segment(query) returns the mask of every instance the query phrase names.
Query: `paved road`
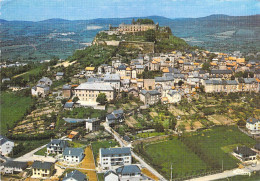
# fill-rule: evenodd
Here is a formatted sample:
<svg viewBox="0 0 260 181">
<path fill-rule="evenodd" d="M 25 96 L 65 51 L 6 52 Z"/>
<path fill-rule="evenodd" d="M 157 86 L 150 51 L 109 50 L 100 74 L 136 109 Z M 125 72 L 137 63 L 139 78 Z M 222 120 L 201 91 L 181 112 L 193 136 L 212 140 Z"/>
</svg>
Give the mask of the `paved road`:
<svg viewBox="0 0 260 181">
<path fill-rule="evenodd" d="M 222 173 L 215 174 L 206 176 L 193 179 L 188 180 L 191 181 L 209 181 L 221 179 L 235 176 L 240 175 L 245 175 L 250 173 L 254 171 L 259 171 L 260 169 L 260 164 L 258 161 L 258 163 L 255 167 L 249 166 L 246 167 L 242 169 L 238 169 L 238 168 L 236 169 L 225 171 Z"/>
<path fill-rule="evenodd" d="M 35 153 L 41 149 L 47 146 L 47 145 L 48 144 L 44 145 L 40 147 L 39 147 L 32 151 L 20 157 L 13 159 L 15 161 L 21 161 L 25 162 L 38 160 L 43 161 L 55 162 L 55 159 L 52 157 L 46 156 L 48 157 L 35 155 L 33 154 Z"/>
<path fill-rule="evenodd" d="M 145 167 L 161 180 L 164 181 L 166 181 L 166 179 L 154 169 L 149 165 L 139 156 L 132 151 L 131 152 L 133 157 L 138 160 L 143 167 Z M 117 133 L 113 131 L 112 133 L 111 128 L 108 124 L 104 123 L 103 125 L 106 131 L 107 131 L 113 135 L 115 139 L 119 142 L 120 146 L 123 147 L 130 146 L 128 145 L 126 145 L 128 144 L 123 142 L 126 142 L 122 140 L 118 134 L 119 133 Z M 131 146 L 131 144 L 129 145 Z"/>
</svg>

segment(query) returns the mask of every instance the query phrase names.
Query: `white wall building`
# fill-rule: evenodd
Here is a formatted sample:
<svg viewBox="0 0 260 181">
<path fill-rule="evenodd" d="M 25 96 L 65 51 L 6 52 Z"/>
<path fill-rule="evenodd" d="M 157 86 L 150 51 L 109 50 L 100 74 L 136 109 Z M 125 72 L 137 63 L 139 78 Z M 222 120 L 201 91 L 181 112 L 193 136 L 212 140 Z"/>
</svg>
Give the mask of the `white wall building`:
<svg viewBox="0 0 260 181">
<path fill-rule="evenodd" d="M 99 150 L 100 166 L 104 169 L 111 169 L 115 166 L 131 165 L 132 162 L 131 157 L 131 148 L 129 147 L 124 147 L 120 148 L 102 148 Z"/>
<path fill-rule="evenodd" d="M 63 156 L 64 160 L 65 161 L 69 163 L 77 163 L 81 162 L 81 161 L 84 157 L 84 150 L 81 148 L 71 148 L 67 147 L 63 152 Z"/>
<path fill-rule="evenodd" d="M 246 127 L 251 134 L 260 134 L 260 121 L 258 119 L 254 118 L 248 118 L 246 122 Z"/>
<path fill-rule="evenodd" d="M 14 142 L 13 142 L 9 140 L 4 136 L 0 135 L 0 154 L 5 155 L 9 154 L 9 152 L 10 154 L 14 146 Z"/>
</svg>

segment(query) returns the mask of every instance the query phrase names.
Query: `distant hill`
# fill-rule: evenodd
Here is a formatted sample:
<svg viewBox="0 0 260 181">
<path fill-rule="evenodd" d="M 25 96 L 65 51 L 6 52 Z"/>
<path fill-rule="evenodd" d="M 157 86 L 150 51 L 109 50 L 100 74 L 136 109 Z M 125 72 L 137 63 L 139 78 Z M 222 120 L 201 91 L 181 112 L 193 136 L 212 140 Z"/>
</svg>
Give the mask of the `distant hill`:
<svg viewBox="0 0 260 181">
<path fill-rule="evenodd" d="M 2 53 L 2 59 L 11 58 L 17 58 L 33 60 L 38 59 L 48 59 L 54 55 L 64 58 L 71 56 L 75 49 L 80 49 L 84 47 L 86 42 L 91 42 L 97 33 L 102 30 L 108 29 L 109 24 L 116 26 L 123 22 L 128 24 L 132 22 L 133 17 L 127 18 L 102 18 L 90 20 L 78 20 L 50 19 L 38 22 L 26 21 L 8 21 L 0 19 L 1 26 L 0 27 L 0 45 Z M 196 45 L 214 51 L 230 52 L 235 50 L 239 50 L 243 52 L 258 52 L 260 48 L 260 15 L 244 16 L 230 16 L 217 14 L 205 17 L 197 18 L 185 18 L 171 19 L 160 16 L 138 17 L 134 17 L 134 19 L 143 18 L 147 18 L 152 19 L 155 23 L 159 22 L 160 26 L 169 26 L 175 36 L 182 38 L 191 45 Z"/>
</svg>

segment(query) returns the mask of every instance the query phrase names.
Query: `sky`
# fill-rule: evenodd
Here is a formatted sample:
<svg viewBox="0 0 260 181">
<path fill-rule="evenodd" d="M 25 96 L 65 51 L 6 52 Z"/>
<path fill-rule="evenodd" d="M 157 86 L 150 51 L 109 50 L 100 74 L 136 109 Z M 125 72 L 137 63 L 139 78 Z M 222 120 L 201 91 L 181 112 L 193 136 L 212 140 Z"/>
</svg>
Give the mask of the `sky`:
<svg viewBox="0 0 260 181">
<path fill-rule="evenodd" d="M 202 17 L 214 14 L 223 14 L 235 16 L 239 16 L 260 14 L 260 0 L 0 0 L 0 19 L 11 20 L 39 21 L 54 18 L 59 18 L 71 20 L 82 20 L 100 18 L 112 18 L 135 17 L 141 17 L 157 15 L 172 18 L 183 18 L 192 17 L 190 18 Z"/>
</svg>

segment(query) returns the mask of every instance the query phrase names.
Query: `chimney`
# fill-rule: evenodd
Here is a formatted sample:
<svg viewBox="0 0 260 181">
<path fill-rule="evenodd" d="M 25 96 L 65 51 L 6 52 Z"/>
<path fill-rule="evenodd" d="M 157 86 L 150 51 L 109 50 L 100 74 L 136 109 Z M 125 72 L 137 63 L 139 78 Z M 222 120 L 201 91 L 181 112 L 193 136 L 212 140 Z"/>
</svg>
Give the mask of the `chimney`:
<svg viewBox="0 0 260 181">
<path fill-rule="evenodd" d="M 69 156 L 71 154 L 71 150 L 69 150 Z"/>
<path fill-rule="evenodd" d="M 67 171 L 65 176 L 66 178 L 67 176 Z"/>
</svg>

